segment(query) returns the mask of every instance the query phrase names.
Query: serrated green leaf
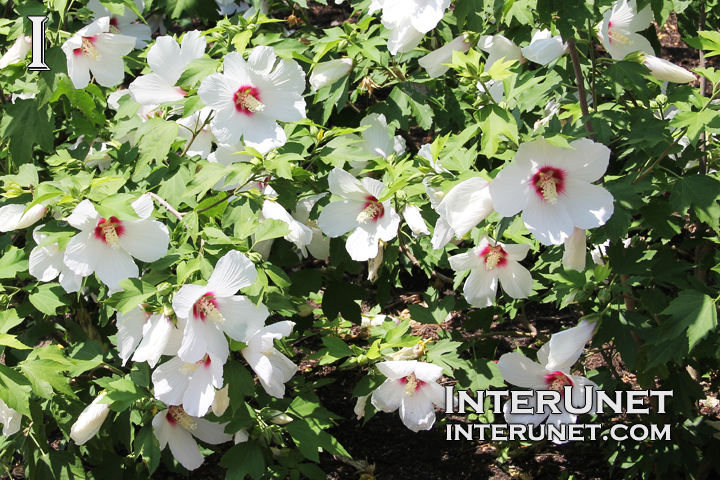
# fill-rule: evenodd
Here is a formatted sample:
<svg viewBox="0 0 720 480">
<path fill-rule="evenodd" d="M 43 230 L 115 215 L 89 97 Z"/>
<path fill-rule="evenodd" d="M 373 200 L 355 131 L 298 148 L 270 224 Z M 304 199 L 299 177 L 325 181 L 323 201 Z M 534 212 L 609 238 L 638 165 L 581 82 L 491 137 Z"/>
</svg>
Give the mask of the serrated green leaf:
<svg viewBox="0 0 720 480">
<path fill-rule="evenodd" d="M 67 377 L 61 374 L 69 369 L 68 366 L 50 359 L 36 359 L 30 361 L 22 362 L 19 366 L 30 382 L 34 393 L 39 396 L 47 399 L 51 399 L 56 391 L 72 397 L 76 397 L 69 385 Z"/>
<path fill-rule="evenodd" d="M 152 296 L 157 293 L 157 289 L 152 285 L 146 283 L 134 278 L 129 278 L 120 281 L 119 284 L 124 290 L 113 294 L 108 302 L 116 308 L 118 312 L 123 314 L 127 313 Z"/>
<path fill-rule="evenodd" d="M 228 469 L 227 473 L 225 478 L 231 480 L 244 480 L 248 474 L 254 479 L 260 479 L 265 472 L 265 462 L 261 448 L 254 440 L 249 441 L 238 444 L 228 450 L 220 461 L 220 465 Z"/>
<path fill-rule="evenodd" d="M 720 198 L 720 182 L 714 178 L 704 175 L 691 175 L 678 179 L 673 188 L 670 199 L 673 208 L 683 216 L 691 206 L 693 211 L 701 221 L 708 223 L 714 230 L 720 232 L 720 204 L 717 203 Z"/>
<path fill-rule="evenodd" d="M 255 233 L 255 244 L 259 243 L 259 242 L 276 238 L 282 237 L 290 233 L 290 229 L 287 223 L 279 220 L 271 219 L 266 219 L 260 224 Z"/>
<path fill-rule="evenodd" d="M 686 336 L 690 352 L 697 344 L 701 340 L 717 327 L 717 313 L 715 304 L 712 298 L 695 290 L 683 290 L 662 313 L 670 316 L 670 319 L 663 323 L 659 331 L 657 343 L 673 339 L 679 336 Z"/>
<path fill-rule="evenodd" d="M 37 145 L 46 152 L 51 152 L 54 144 L 54 114 L 49 104 L 39 104 L 38 99 L 26 99 L 24 100 L 17 100 L 14 104 L 4 105 L 2 119 L 0 123 L 0 137 L 10 138 L 10 152 L 16 164 L 23 164 L 30 160 L 33 145 Z"/>
<path fill-rule="evenodd" d="M 55 315 L 57 308 L 66 304 L 66 297 L 64 289 L 58 283 L 49 283 L 37 286 L 28 297 L 33 306 L 43 313 L 50 316 Z"/>
<path fill-rule="evenodd" d="M 14 246 L 10 246 L 8 250 L 0 258 L 0 279 L 14 278 L 18 272 L 22 272 L 28 269 L 28 261 L 24 251 Z"/>
</svg>

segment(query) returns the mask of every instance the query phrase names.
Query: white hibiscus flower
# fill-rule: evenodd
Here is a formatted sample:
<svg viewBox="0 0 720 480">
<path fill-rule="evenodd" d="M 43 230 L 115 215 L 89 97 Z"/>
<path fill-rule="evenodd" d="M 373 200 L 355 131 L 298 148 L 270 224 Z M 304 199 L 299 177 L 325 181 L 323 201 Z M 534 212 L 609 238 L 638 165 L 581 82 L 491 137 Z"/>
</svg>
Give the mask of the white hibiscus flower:
<svg viewBox="0 0 720 480">
<path fill-rule="evenodd" d="M 60 250 L 58 243 L 40 247 L 40 243 L 48 236 L 38 231 L 41 227 L 36 227 L 33 232 L 33 238 L 38 245 L 32 251 L 29 258 L 29 273 L 42 282 L 50 282 L 59 276 L 59 282 L 66 292 L 76 292 L 80 290 L 82 286 L 82 276 L 76 274 L 65 265 L 63 261 L 64 257 L 64 250 Z"/>
<path fill-rule="evenodd" d="M 358 261 L 370 260 L 378 255 L 378 240 L 391 241 L 397 234 L 400 218 L 391 205 L 391 198 L 381 202 L 379 198 L 386 185 L 381 181 L 366 177 L 361 181 L 339 168 L 335 168 L 328 176 L 330 192 L 343 198 L 345 200 L 333 202 L 325 206 L 318 219 L 318 223 L 322 231 L 327 235 L 334 238 L 354 230 L 347 240 L 346 248 L 352 259 Z"/>
<path fill-rule="evenodd" d="M 257 272 L 253 263 L 239 251 L 230 251 L 219 260 L 206 286 L 196 285 L 183 285 L 173 298 L 172 304 L 177 317 L 186 320 L 183 339 L 178 355 L 186 363 L 197 363 L 208 353 L 218 357 L 221 364 L 227 360 L 229 353 L 228 343 L 225 334 L 238 341 L 246 342 L 251 335 L 262 327 L 270 311 L 262 304 L 255 305 L 245 296 L 235 295 L 241 288 L 251 285 L 257 277 Z"/>
<path fill-rule="evenodd" d="M 169 316 L 162 314 L 151 315 L 143 310 L 142 306 L 138 306 L 126 314 L 117 314 L 117 325 L 118 329 L 117 340 L 120 358 L 123 366 L 132 356 L 132 360 L 138 362 L 148 362 L 149 367 L 154 368 L 162 355 L 177 355 L 182 339 L 183 324 L 176 327 L 172 320 Z"/>
<path fill-rule="evenodd" d="M 305 87 L 304 72 L 295 61 L 284 59 L 278 60 L 271 46 L 258 46 L 253 49 L 246 63 L 241 54 L 233 51 L 224 57 L 224 72 L 211 74 L 202 81 L 198 93 L 205 104 L 217 112 L 211 122 L 211 129 L 219 141 L 226 144 L 237 144 L 243 137 L 244 143 L 258 149 L 284 145 L 287 139 L 284 130 L 276 122 L 294 122 L 305 118 L 305 100 L 301 97 Z"/>
<path fill-rule="evenodd" d="M 616 60 L 622 60 L 630 53 L 639 51 L 652 56 L 654 51 L 649 41 L 644 37 L 636 32 L 642 31 L 648 28 L 653 19 L 653 15 L 650 4 L 641 11 L 637 13 L 637 5 L 635 0 L 621 0 L 614 3 L 612 8 L 606 11 L 598 32 L 598 36 L 607 52 Z"/>
<path fill-rule="evenodd" d="M 124 78 L 124 65 L 122 57 L 130 53 L 135 46 L 136 41 L 134 37 L 110 33 L 110 18 L 106 16 L 96 20 L 91 24 L 83 28 L 63 44 L 62 48 L 67 58 L 67 68 L 68 74 L 76 88 L 80 89 L 88 86 L 91 72 L 98 84 L 107 87 L 112 87 L 122 82 Z"/>
<path fill-rule="evenodd" d="M 98 18 L 108 16 L 110 25 L 109 32 L 115 34 L 119 34 L 136 38 L 135 48 L 140 49 L 144 48 L 152 39 L 151 27 L 141 22 L 135 22 L 139 19 L 131 9 L 126 7 L 123 15 L 118 15 L 112 12 L 108 9 L 98 0 L 90 0 L 86 7 L 94 12 L 91 17 L 94 21 Z M 134 2 L 140 12 L 144 11 L 144 2 L 141 0 L 134 0 Z"/>
<path fill-rule="evenodd" d="M 490 183 L 480 177 L 473 177 L 454 186 L 434 207 L 440 217 L 436 223 L 432 243 L 434 249 L 441 249 L 455 237 L 461 238 L 480 222 L 493 212 L 493 204 L 488 187 Z M 437 197 L 439 192 L 426 186 L 430 198 Z"/>
<path fill-rule="evenodd" d="M 380 372 L 388 378 L 384 383 L 373 392 L 371 402 L 376 408 L 385 412 L 391 412 L 399 409 L 400 417 L 406 427 L 415 432 L 431 429 L 435 421 L 435 414 L 433 404 L 445 409 L 445 390 L 436 382 L 442 375 L 442 368 L 437 365 L 412 360 L 410 361 L 391 361 L 381 362 L 376 365 Z"/>
<path fill-rule="evenodd" d="M 295 323 L 290 321 L 282 321 L 271 325 L 266 326 L 255 332 L 253 336 L 245 342 L 248 346 L 241 351 L 247 362 L 258 376 L 261 384 L 268 394 L 278 398 L 283 398 L 285 390 L 285 383 L 290 380 L 297 370 L 297 366 L 291 361 L 274 346 L 274 340 L 278 340 L 291 334 Z"/>
<path fill-rule="evenodd" d="M 175 458 L 188 470 L 195 470 L 203 463 L 204 459 L 193 436 L 209 444 L 217 445 L 232 440 L 232 435 L 224 434 L 224 429 L 227 424 L 217 424 L 201 418 L 192 417 L 185 412 L 182 406 L 172 406 L 157 413 L 152 422 L 154 433 L 159 442 L 161 451 L 169 444 L 171 452 Z"/>
<path fill-rule="evenodd" d="M 187 414 L 197 417 L 203 417 L 211 407 L 215 398 L 216 388 L 220 389 L 223 385 L 223 363 L 221 359 L 211 354 L 206 354 L 200 361 L 188 364 L 176 356 L 156 368 L 152 375 L 155 397 L 167 405 L 182 405 Z"/>
<path fill-rule="evenodd" d="M 502 285 L 503 290 L 512 298 L 526 298 L 530 295 L 532 287 L 532 277 L 529 271 L 519 263 L 527 254 L 531 245 L 513 245 L 496 242 L 487 238 L 483 238 L 478 246 L 465 253 L 449 257 L 450 266 L 456 271 L 472 270 L 465 282 L 464 293 L 466 300 L 471 304 L 478 307 L 487 307 L 493 304 L 497 294 L 498 282 Z"/>
<path fill-rule="evenodd" d="M 370 154 L 386 159 L 392 154 L 401 155 L 405 152 L 406 147 L 406 143 L 402 136 L 398 135 L 393 136 L 389 128 L 384 114 L 369 114 L 360 121 L 360 126 L 366 126 L 370 127 L 359 134 L 362 140 L 358 145 Z M 350 174 L 356 176 L 368 165 L 367 161 L 350 160 L 349 164 L 351 168 Z M 359 138 L 354 134 L 350 134 L 349 138 Z"/>
<path fill-rule="evenodd" d="M 166 103 L 180 101 L 187 95 L 185 91 L 175 85 L 190 62 L 203 56 L 206 45 L 206 40 L 198 29 L 185 33 L 180 46 L 174 38 L 167 36 L 159 37 L 149 51 L 147 55 L 147 62 L 153 73 L 136 78 L 128 87 L 133 96 L 134 100 L 142 105 L 155 106 Z"/>
<path fill-rule="evenodd" d="M 598 387 L 595 383 L 581 376 L 570 375 L 571 368 L 581 355 L 585 345 L 592 337 L 595 324 L 583 321 L 577 326 L 553 335 L 548 343 L 542 346 L 538 352 L 539 363 L 530 360 L 520 353 L 509 353 L 502 355 L 497 365 L 505 381 L 514 385 L 535 390 L 555 390 L 563 396 L 565 386 L 571 386 L 571 402 L 574 407 L 578 408 L 586 404 L 585 393 L 585 386 Z M 562 401 L 557 407 L 557 411 L 552 412 L 549 407 L 545 407 L 545 413 L 523 414 L 510 414 L 509 409 L 511 402 L 505 402 L 504 415 L 507 424 L 524 424 L 537 426 L 546 421 L 560 428 L 561 424 L 575 423 L 577 415 L 568 413 Z M 528 405 L 535 409 L 537 399 L 534 395 Z M 556 443 L 566 443 L 561 440 L 552 440 Z M 595 413 L 595 405 L 593 405 L 590 413 Z M 594 402 L 594 393 L 589 401 Z"/>
<path fill-rule="evenodd" d="M 136 220 L 120 220 L 114 216 L 107 219 L 101 217 L 89 200 L 83 200 L 67 219 L 68 224 L 82 231 L 69 241 L 65 251 L 64 262 L 67 267 L 76 274 L 85 277 L 95 272 L 100 280 L 115 292 L 120 289 L 119 281 L 128 278 L 137 278 L 139 271 L 132 257 L 145 262 L 153 262 L 163 257 L 167 252 L 169 241 L 169 231 L 165 225 L 151 218 L 153 203 L 149 194 L 145 194 L 131 204 L 140 219 Z"/>
<path fill-rule="evenodd" d="M 605 224 L 614 211 L 613 196 L 603 187 L 590 183 L 601 179 L 609 164 L 610 150 L 605 146 L 587 139 L 573 141 L 567 149 L 553 145 L 541 138 L 534 141 L 521 144 L 512 163 L 503 168 L 490 185 L 489 189 L 495 210 L 507 218 L 523 211 L 522 217 L 526 227 L 543 245 L 562 244 L 573 232 L 575 227 L 583 229 L 595 228 Z"/>
<path fill-rule="evenodd" d="M 549 29 L 545 29 L 535 33 L 529 46 L 525 47 L 521 49 L 522 56 L 528 60 L 542 65 L 546 65 L 560 57 L 567 52 L 568 46 L 562 42 L 561 35 L 553 36 Z"/>
<path fill-rule="evenodd" d="M 442 18 L 446 9 L 450 6 L 451 0 L 375 0 L 370 4 L 369 13 L 382 9 L 382 22 L 386 29 L 392 30 L 388 42 L 388 49 L 392 55 L 408 52 L 416 48 L 426 33 L 435 28 Z"/>
<path fill-rule="evenodd" d="M 330 238 L 324 236 L 316 221 L 309 219 L 310 213 L 316 202 L 328 194 L 326 192 L 321 194 L 308 196 L 303 198 L 298 201 L 295 211 L 291 214 L 295 220 L 308 227 L 312 233 L 312 239 L 308 244 L 300 248 L 302 256 L 306 258 L 308 251 L 315 259 L 325 259 L 329 257 L 330 253 Z"/>
</svg>

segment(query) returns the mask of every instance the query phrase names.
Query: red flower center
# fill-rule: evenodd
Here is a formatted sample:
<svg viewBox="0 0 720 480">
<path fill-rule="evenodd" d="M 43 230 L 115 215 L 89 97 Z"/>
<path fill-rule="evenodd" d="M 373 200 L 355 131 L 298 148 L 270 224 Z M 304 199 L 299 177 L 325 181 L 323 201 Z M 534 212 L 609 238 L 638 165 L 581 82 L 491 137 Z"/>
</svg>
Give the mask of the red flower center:
<svg viewBox="0 0 720 480">
<path fill-rule="evenodd" d="M 549 390 L 557 391 L 562 395 L 564 395 L 564 386 L 573 386 L 574 384 L 570 378 L 567 375 L 560 371 L 556 371 L 549 374 L 545 375 L 545 382 Z"/>
<path fill-rule="evenodd" d="M 193 314 L 195 319 L 203 321 L 209 319 L 215 322 L 222 324 L 225 320 L 218 308 L 218 304 L 217 300 L 212 292 L 208 292 L 198 299 L 193 306 Z"/>
<path fill-rule="evenodd" d="M 494 246 L 489 245 L 480 252 L 480 257 L 484 258 L 486 270 L 491 270 L 498 266 L 503 267 L 507 265 L 507 254 L 502 247 L 503 246 L 498 245 Z"/>
<path fill-rule="evenodd" d="M 532 179 L 532 183 L 536 192 L 542 199 L 548 203 L 553 204 L 557 203 L 558 196 L 564 192 L 565 188 L 564 184 L 566 175 L 566 171 L 556 168 L 547 166 L 539 169 Z"/>
<path fill-rule="evenodd" d="M 125 230 L 122 224 L 122 221 L 113 216 L 108 219 L 102 218 L 98 221 L 94 230 L 94 237 L 102 241 L 108 245 L 114 248 L 118 247 L 119 238 L 123 235 Z"/>
<path fill-rule="evenodd" d="M 384 216 L 384 206 L 377 198 L 371 195 L 367 195 L 365 198 L 364 209 L 356 218 L 357 222 L 361 224 L 365 224 L 371 221 L 375 223 Z"/>
<path fill-rule="evenodd" d="M 256 113 L 263 110 L 265 106 L 261 103 L 258 89 L 250 85 L 240 87 L 234 95 L 234 101 L 237 111 L 244 114 L 249 115 Z"/>
</svg>

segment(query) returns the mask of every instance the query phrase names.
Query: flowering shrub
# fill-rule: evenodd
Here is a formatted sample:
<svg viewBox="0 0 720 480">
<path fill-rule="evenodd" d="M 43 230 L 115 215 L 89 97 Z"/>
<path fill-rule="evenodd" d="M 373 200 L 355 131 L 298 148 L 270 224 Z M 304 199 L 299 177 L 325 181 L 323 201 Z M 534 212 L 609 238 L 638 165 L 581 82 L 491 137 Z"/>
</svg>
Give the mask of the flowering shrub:
<svg viewBox="0 0 720 480">
<path fill-rule="evenodd" d="M 151 478 L 159 467 L 176 472 L 198 469 L 213 450 L 230 478 L 325 478 L 319 451 L 346 458 L 352 455 L 332 434 L 337 416 L 322 406 L 317 391 L 333 380 L 311 382 L 303 376 L 315 363 L 360 372 L 353 394 L 357 418 L 414 431 L 443 428 L 453 394 L 496 388 L 548 389 L 579 404 L 593 391 L 674 390 L 661 409 L 651 396 L 647 417 L 608 416 L 594 408 L 580 417 L 566 409 L 527 416 L 504 410 L 508 424 L 639 423 L 669 425 L 673 441 L 594 440 L 609 465 L 627 477 L 708 476 L 719 445 L 700 403 L 716 395 L 719 366 L 717 311 L 720 289 L 718 148 L 720 73 L 704 59 L 720 53 L 720 6 L 712 0 L 599 0 L 595 2 L 444 0 L 335 0 L 350 14 L 340 26 L 320 28 L 308 21 L 306 0 L 240 2 L 109 0 L 34 2 L 2 2 L 8 17 L 0 20 L 0 170 L 0 349 L 1 460 L 9 472 L 20 463 L 29 478 Z M 700 54 L 700 66 L 691 71 L 661 57 L 654 21 L 663 26 L 673 11 L 684 40 Z M 572 320 L 540 331 L 531 321 L 542 307 Z M 410 277 L 423 288 L 423 296 L 396 315 Z M 529 441 L 500 442 L 499 464 Z M 44 17 L 45 45 L 33 46 L 38 24 L 28 17 Z M 417 324 L 436 324 L 433 337 L 419 335 Z M 582 359 L 598 354 L 604 359 L 588 369 Z M 493 416 L 470 415 L 469 421 L 493 422 Z"/>
</svg>

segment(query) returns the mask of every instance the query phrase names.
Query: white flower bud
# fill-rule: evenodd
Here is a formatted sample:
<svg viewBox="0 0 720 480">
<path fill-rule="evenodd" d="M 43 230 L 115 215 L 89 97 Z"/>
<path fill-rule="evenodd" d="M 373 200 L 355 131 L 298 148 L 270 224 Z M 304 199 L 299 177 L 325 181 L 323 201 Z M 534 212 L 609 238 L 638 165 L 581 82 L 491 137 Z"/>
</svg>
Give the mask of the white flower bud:
<svg viewBox="0 0 720 480">
<path fill-rule="evenodd" d="M 562 260 L 563 265 L 566 270 L 575 270 L 582 273 L 585 269 L 586 259 L 586 231 L 575 227 L 573 234 L 564 240 L 564 252 Z"/>
<path fill-rule="evenodd" d="M 0 399 L 0 421 L 3 425 L 3 429 L 2 433 L 5 437 L 12 435 L 20 430 L 22 418 L 22 414 L 7 406 L 5 402 Z"/>
<path fill-rule="evenodd" d="M 24 213 L 26 206 L 21 204 L 11 204 L 0 207 L 0 232 L 6 232 L 14 230 L 27 228 L 35 223 L 43 217 L 48 210 L 43 205 L 37 204 Z"/>
<path fill-rule="evenodd" d="M 567 44 L 563 44 L 561 36 L 552 37 L 551 32 L 547 29 L 538 32 L 534 35 L 530 45 L 521 49 L 522 55 L 528 60 L 542 65 L 546 65 L 563 55 L 567 50 Z"/>
<path fill-rule="evenodd" d="M 444 64 L 452 63 L 453 51 L 467 52 L 471 46 L 471 42 L 466 42 L 467 35 L 463 34 L 436 50 L 419 59 L 419 63 L 427 72 L 430 77 L 435 78 L 439 77 L 445 73 L 450 68 Z"/>
<path fill-rule="evenodd" d="M 227 409 L 229 405 L 229 397 L 228 392 L 229 388 L 229 384 L 227 384 L 221 389 L 216 391 L 215 397 L 211 407 L 214 414 L 219 417 L 223 415 Z"/>
<path fill-rule="evenodd" d="M 316 65 L 311 74 L 309 81 L 312 88 L 316 91 L 323 87 L 334 84 L 337 81 L 348 74 L 351 70 L 353 66 L 353 61 L 349 58 L 343 58 L 341 59 L 331 60 L 327 62 L 320 63 Z"/>
<path fill-rule="evenodd" d="M 696 80 L 695 75 L 685 69 L 666 60 L 650 55 L 645 55 L 644 65 L 650 69 L 651 74 L 660 80 L 678 83 L 688 83 Z"/>
<path fill-rule="evenodd" d="M 31 36 L 21 36 L 16 39 L 16 40 L 12 47 L 0 58 L 0 69 L 3 69 L 10 65 L 24 60 L 28 52 L 31 50 L 32 40 Z"/>
<path fill-rule="evenodd" d="M 402 214 L 405 220 L 413 233 L 414 238 L 424 235 L 430 235 L 430 233 L 418 207 L 411 204 L 406 204 L 405 208 L 403 209 Z"/>
<path fill-rule="evenodd" d="M 83 445 L 89 440 L 97 434 L 109 412 L 109 404 L 103 404 L 99 403 L 106 394 L 99 394 L 92 403 L 85 408 L 71 428 L 70 437 L 74 440 L 77 445 Z"/>
</svg>

